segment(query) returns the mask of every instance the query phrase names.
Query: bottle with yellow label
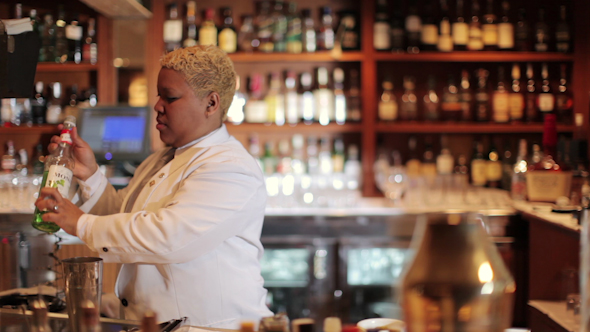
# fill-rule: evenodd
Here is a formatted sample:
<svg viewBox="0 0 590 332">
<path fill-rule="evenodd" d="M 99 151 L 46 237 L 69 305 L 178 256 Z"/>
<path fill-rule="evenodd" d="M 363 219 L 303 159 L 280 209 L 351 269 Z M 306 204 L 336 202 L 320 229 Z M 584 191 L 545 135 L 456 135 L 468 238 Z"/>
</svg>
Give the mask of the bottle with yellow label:
<svg viewBox="0 0 590 332">
<path fill-rule="evenodd" d="M 222 9 L 223 21 L 223 25 L 219 33 L 218 37 L 219 47 L 227 53 L 235 53 L 237 49 L 237 35 L 235 27 L 233 23 L 232 13 L 232 9 L 229 7 L 225 7 Z"/>
</svg>

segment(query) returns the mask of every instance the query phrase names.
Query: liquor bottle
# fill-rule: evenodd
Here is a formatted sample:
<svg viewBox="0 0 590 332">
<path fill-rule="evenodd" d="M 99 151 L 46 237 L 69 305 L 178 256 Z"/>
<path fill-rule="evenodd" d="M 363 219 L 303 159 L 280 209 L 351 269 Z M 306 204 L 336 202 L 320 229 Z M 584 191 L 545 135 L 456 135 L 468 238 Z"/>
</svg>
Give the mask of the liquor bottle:
<svg viewBox="0 0 590 332">
<path fill-rule="evenodd" d="M 312 76 L 309 72 L 305 72 L 301 74 L 300 81 L 300 99 L 299 103 L 300 107 L 300 113 L 305 124 L 311 124 L 314 120 L 316 116 L 316 106 L 314 96 L 312 89 L 313 80 Z"/>
<path fill-rule="evenodd" d="M 166 51 L 170 52 L 180 47 L 182 38 L 183 26 L 183 22 L 179 17 L 177 4 L 174 2 L 169 5 L 168 12 L 168 19 L 164 22 L 163 29 L 163 37 L 166 47 Z"/>
<path fill-rule="evenodd" d="M 458 175 L 467 176 L 469 173 L 469 167 L 467 164 L 467 157 L 462 154 L 458 156 L 457 161 L 457 165 L 455 165 L 454 170 L 454 174 Z"/>
<path fill-rule="evenodd" d="M 513 167 L 511 186 L 511 197 L 513 200 L 517 200 L 521 201 L 526 199 L 526 173 L 528 169 L 529 165 L 527 159 L 527 143 L 525 139 L 520 139 L 519 143 L 518 154 L 516 161 Z"/>
<path fill-rule="evenodd" d="M 78 117 L 79 107 L 77 106 L 78 102 L 78 86 L 77 84 L 73 84 L 69 89 L 68 93 L 69 99 L 68 103 L 65 106 L 63 112 L 64 110 L 64 116 L 73 115 L 71 116 Z"/>
<path fill-rule="evenodd" d="M 441 112 L 442 110 L 442 119 L 449 121 L 460 121 L 463 117 L 463 106 L 461 103 L 461 95 L 459 94 L 459 90 L 455 82 L 453 75 L 449 75 L 448 79 L 448 83 L 444 90 L 442 97 Z"/>
<path fill-rule="evenodd" d="M 469 25 L 469 40 L 467 45 L 467 49 L 471 51 L 478 51 L 483 50 L 484 46 L 482 38 L 482 30 L 481 23 L 479 19 L 479 11 L 480 9 L 479 4 L 479 0 L 473 0 L 472 5 L 471 15 L 471 19 Z"/>
<path fill-rule="evenodd" d="M 477 89 L 475 95 L 475 120 L 477 121 L 484 122 L 489 120 L 490 111 L 489 100 L 489 96 L 487 86 L 487 80 L 489 73 L 487 70 L 481 68 L 476 71 L 476 75 L 478 80 L 478 84 Z"/>
<path fill-rule="evenodd" d="M 32 26 L 33 26 L 33 32 L 40 37 L 41 37 L 41 30 L 42 26 L 39 16 L 38 18 L 37 10 L 35 9 L 31 9 L 29 14 Z"/>
<path fill-rule="evenodd" d="M 260 141 L 258 135 L 254 133 L 254 134 L 250 135 L 249 140 L 249 144 L 248 151 L 250 154 L 256 161 L 261 170 L 264 170 L 263 164 L 261 156 L 261 152 Z"/>
<path fill-rule="evenodd" d="M 21 3 L 16 3 L 15 6 L 15 13 L 14 18 L 17 19 L 21 19 L 23 18 L 23 14 L 22 5 Z"/>
<path fill-rule="evenodd" d="M 215 24 L 214 20 L 215 14 L 215 10 L 212 8 L 206 8 L 205 11 L 204 21 L 203 21 L 199 30 L 199 45 L 209 45 L 218 46 L 218 30 Z"/>
<path fill-rule="evenodd" d="M 456 0 L 456 13 L 457 17 L 455 22 L 453 22 L 452 27 L 452 37 L 454 45 L 454 49 L 461 51 L 467 50 L 467 46 L 469 39 L 469 25 L 466 23 L 464 15 L 464 0 Z"/>
<path fill-rule="evenodd" d="M 315 121 L 319 122 L 322 125 L 328 125 L 330 121 L 334 119 L 334 96 L 333 91 L 328 88 L 329 80 L 328 71 L 326 67 L 318 67 L 316 74 L 316 88 L 313 92 L 315 103 Z"/>
<path fill-rule="evenodd" d="M 277 173 L 285 175 L 292 173 L 291 162 L 291 157 L 289 140 L 285 138 L 279 139 L 278 146 Z M 285 194 L 286 185 L 283 188 Z M 290 190 L 286 190 L 287 192 Z"/>
<path fill-rule="evenodd" d="M 55 44 L 54 61 L 58 63 L 65 63 L 68 59 L 68 43 L 66 35 L 66 28 L 65 13 L 63 5 L 58 5 L 58 18 L 56 22 L 55 35 Z"/>
<path fill-rule="evenodd" d="M 343 140 L 339 137 L 338 137 L 334 139 L 334 147 L 332 155 L 332 159 L 333 171 L 335 173 L 343 173 L 344 171 L 345 157 L 345 149 Z"/>
<path fill-rule="evenodd" d="M 76 125 L 76 119 L 69 115 L 64 122 L 62 131 L 60 137 L 61 141 L 56 149 L 46 158 L 45 162 L 43 178 L 41 188 L 47 187 L 56 188 L 62 197 L 68 199 L 70 186 L 73 176 L 73 171 L 75 164 L 71 149 L 72 143 L 71 136 L 71 131 Z M 32 222 L 33 227 L 39 230 L 49 233 L 54 233 L 61 228 L 54 223 L 43 221 L 42 216 L 45 212 L 36 208 L 34 214 L 34 218 Z"/>
<path fill-rule="evenodd" d="M 513 50 L 515 42 L 514 29 L 514 24 L 510 20 L 508 12 L 509 12 L 509 2 L 506 0 L 502 0 L 502 6 L 503 14 L 501 20 L 498 24 L 498 50 Z"/>
<path fill-rule="evenodd" d="M 359 160 L 359 154 L 358 147 L 354 144 L 349 144 L 347 154 L 347 159 L 344 165 L 344 172 L 347 178 L 347 188 L 350 190 L 356 190 L 360 188 L 362 183 L 362 166 Z"/>
<path fill-rule="evenodd" d="M 333 91 L 334 95 L 334 119 L 338 125 L 344 124 L 347 118 L 347 104 L 346 97 L 344 93 L 344 71 L 340 68 L 335 68 L 333 72 L 333 77 L 334 87 Z"/>
<path fill-rule="evenodd" d="M 268 118 L 268 107 L 262 95 L 263 80 L 263 76 L 259 73 L 255 73 L 251 75 L 249 82 L 249 97 L 245 105 L 244 111 L 245 115 L 245 121 L 249 123 L 265 123 Z"/>
<path fill-rule="evenodd" d="M 297 11 L 297 2 L 289 2 L 288 5 L 287 23 L 286 42 L 286 51 L 289 53 L 301 53 L 303 48 L 302 43 L 302 20 Z"/>
<path fill-rule="evenodd" d="M 82 61 L 82 47 L 83 29 L 78 20 L 78 15 L 76 14 L 70 24 L 66 26 L 65 31 L 66 37 L 68 41 L 68 51 L 69 49 L 68 61 L 72 61 L 78 64 Z"/>
<path fill-rule="evenodd" d="M 527 77 L 526 107 L 525 114 L 526 112 L 527 121 L 531 122 L 535 122 L 539 121 L 539 112 L 537 102 L 537 94 L 535 84 L 533 67 L 531 63 L 527 63 L 526 75 Z"/>
<path fill-rule="evenodd" d="M 55 47 L 55 33 L 56 27 L 55 23 L 51 14 L 47 14 L 44 16 L 44 20 L 42 36 L 42 45 L 39 56 L 39 61 L 43 62 L 54 61 Z"/>
<path fill-rule="evenodd" d="M 268 117 L 267 122 L 270 123 L 274 123 L 279 126 L 282 126 L 285 122 L 285 105 L 284 96 L 281 90 L 281 80 L 279 72 L 272 72 L 270 78 L 269 89 L 265 99 L 267 106 Z"/>
<path fill-rule="evenodd" d="M 417 98 L 415 92 L 415 78 L 412 76 L 405 76 L 403 80 L 404 93 L 401 98 L 400 112 L 400 116 L 402 120 L 410 121 L 418 119 L 418 111 Z"/>
<path fill-rule="evenodd" d="M 422 31 L 422 21 L 420 17 L 417 13 L 417 9 L 415 4 L 410 5 L 405 21 L 406 39 L 407 53 L 419 53 L 420 49 L 420 43 Z"/>
<path fill-rule="evenodd" d="M 223 22 L 223 26 L 222 26 L 218 36 L 219 43 L 219 47 L 227 53 L 235 53 L 237 49 L 237 36 L 235 27 L 233 24 L 232 9 L 229 7 L 222 8 Z"/>
<path fill-rule="evenodd" d="M 551 90 L 550 84 L 547 64 L 543 62 L 541 71 L 542 81 L 542 85 L 539 93 L 537 96 L 537 105 L 539 110 L 542 114 L 546 114 L 555 111 L 555 97 Z"/>
<path fill-rule="evenodd" d="M 421 49 L 428 51 L 433 51 L 437 50 L 438 38 L 438 23 L 435 19 L 434 14 L 434 10 L 433 6 L 431 2 L 427 2 L 425 6 L 425 10 L 426 14 L 423 21 L 422 25 L 421 40 Z"/>
<path fill-rule="evenodd" d="M 341 46 L 342 50 L 359 50 L 359 34 L 357 24 L 356 14 L 351 11 L 341 11 L 339 15 L 341 16 L 340 22 L 340 26 L 343 26 L 344 31 L 342 35 L 341 42 Z"/>
<path fill-rule="evenodd" d="M 435 156 L 432 145 L 431 139 L 428 135 L 425 140 L 425 150 L 423 154 L 423 158 L 421 166 L 421 175 L 429 177 L 436 176 L 437 172 Z"/>
<path fill-rule="evenodd" d="M 291 141 L 292 149 L 291 167 L 294 174 L 299 175 L 299 176 L 306 173 L 306 166 L 304 160 L 304 139 L 303 135 L 299 134 L 294 134 Z"/>
<path fill-rule="evenodd" d="M 274 52 L 286 52 L 286 44 L 287 22 L 287 17 L 284 15 L 283 10 L 284 4 L 282 0 L 275 0 L 274 3 L 274 9 L 272 15 L 271 15 L 273 23 L 272 36 Z"/>
<path fill-rule="evenodd" d="M 62 107 L 61 98 L 62 90 L 60 82 L 54 82 L 51 86 L 51 97 L 47 105 L 46 118 L 46 122 L 50 124 L 57 124 L 61 122 L 62 116 Z"/>
<path fill-rule="evenodd" d="M 441 6 L 442 17 L 440 21 L 439 28 L 439 33 L 437 47 L 438 51 L 445 52 L 449 52 L 453 51 L 454 47 L 453 46 L 453 42 L 451 34 L 451 25 L 449 15 L 449 10 L 447 0 L 441 0 L 440 6 Z"/>
<path fill-rule="evenodd" d="M 504 67 L 499 65 L 498 70 L 498 80 L 496 89 L 493 93 L 492 98 L 492 117 L 494 122 L 499 123 L 504 123 L 509 122 L 510 118 L 509 93 L 506 88 L 505 84 Z"/>
<path fill-rule="evenodd" d="M 558 52 L 562 52 L 566 53 L 570 51 L 571 41 L 571 37 L 569 25 L 567 19 L 567 9 L 565 5 L 560 5 L 560 21 L 556 24 L 555 31 L 556 49 Z"/>
<path fill-rule="evenodd" d="M 96 29 L 95 28 L 96 20 L 93 18 L 89 18 L 88 23 L 87 34 L 82 47 L 82 57 L 83 61 L 92 64 L 97 64 L 97 57 L 98 53 L 97 44 L 95 40 Z"/>
<path fill-rule="evenodd" d="M 31 102 L 31 110 L 34 124 L 41 125 L 45 123 L 45 117 L 47 105 L 47 102 L 43 93 L 44 85 L 42 81 L 38 81 L 35 85 L 35 94 Z"/>
<path fill-rule="evenodd" d="M 242 24 L 238 33 L 237 38 L 238 49 L 243 52 L 252 52 L 256 46 L 257 48 L 260 42 L 256 35 L 253 23 L 253 19 L 251 15 L 244 15 L 242 18 Z"/>
<path fill-rule="evenodd" d="M 320 173 L 319 161 L 318 156 L 318 151 L 317 138 L 314 136 L 309 136 L 307 140 L 307 166 L 308 174 L 312 175 L 316 175 Z"/>
<path fill-rule="evenodd" d="M 415 136 L 410 136 L 408 140 L 409 157 L 406 163 L 406 174 L 410 177 L 417 177 L 421 176 L 421 169 L 422 163 L 419 158 L 417 152 L 417 140 Z"/>
<path fill-rule="evenodd" d="M 316 52 L 317 44 L 315 28 L 315 23 L 313 18 L 309 9 L 302 9 L 303 24 L 302 39 L 303 50 L 306 52 Z"/>
<path fill-rule="evenodd" d="M 351 69 L 350 74 L 349 86 L 347 102 L 348 111 L 347 115 L 347 119 L 351 121 L 357 122 L 361 121 L 361 102 L 360 98 L 359 77 L 358 71 L 355 69 Z"/>
<path fill-rule="evenodd" d="M 52 332 L 49 322 L 48 315 L 48 310 L 47 305 L 41 296 L 37 299 L 33 299 L 31 304 L 32 318 L 32 323 L 30 327 L 31 332 Z"/>
<path fill-rule="evenodd" d="M 436 91 L 437 87 L 436 80 L 434 75 L 428 75 L 428 87 L 426 92 L 423 98 L 424 108 L 424 119 L 428 121 L 435 121 L 439 119 L 439 115 L 440 111 L 439 109 L 440 105 L 440 100 L 438 95 Z"/>
<path fill-rule="evenodd" d="M 526 18 L 526 12 L 524 8 L 520 8 L 518 14 L 518 19 L 517 23 L 515 27 L 515 51 L 527 52 L 532 50 L 532 45 L 531 30 L 528 22 Z"/>
<path fill-rule="evenodd" d="M 264 52 L 271 52 L 274 50 L 274 46 L 272 38 L 273 32 L 273 22 L 272 18 L 270 14 L 270 1 L 262 1 L 258 3 L 258 14 L 255 20 L 255 28 L 259 42 L 258 50 Z"/>
<path fill-rule="evenodd" d="M 194 46 L 198 44 L 196 39 L 197 37 L 196 14 L 196 1 L 187 1 L 187 12 L 186 16 L 187 26 L 187 32 L 186 37 L 183 42 L 183 47 L 189 47 Z"/>
<path fill-rule="evenodd" d="M 376 50 L 389 50 L 391 47 L 391 40 L 390 35 L 391 35 L 388 11 L 388 4 L 387 0 L 377 0 L 376 8 L 375 21 L 373 27 L 373 45 Z"/>
<path fill-rule="evenodd" d="M 473 97 L 471 87 L 470 89 L 469 75 L 468 71 L 464 69 L 462 72 L 461 77 L 460 88 L 459 93 L 460 97 L 459 101 L 461 105 L 462 114 L 461 115 L 461 120 L 466 121 L 471 121 L 473 116 L 472 113 L 473 101 Z"/>
<path fill-rule="evenodd" d="M 271 175 L 276 172 L 278 160 L 274 152 L 274 142 L 270 140 L 265 143 L 264 147 L 264 154 L 262 158 L 263 172 L 266 175 Z"/>
<path fill-rule="evenodd" d="M 448 148 L 442 148 L 441 150 L 441 154 L 437 157 L 436 161 L 437 173 L 443 175 L 445 175 L 452 174 L 454 170 L 454 159 Z"/>
<path fill-rule="evenodd" d="M 500 154 L 496 148 L 493 140 L 491 140 L 490 149 L 487 155 L 486 167 L 486 171 L 487 187 L 494 188 L 500 188 L 503 173 L 502 162 Z"/>
<path fill-rule="evenodd" d="M 534 47 L 535 51 L 540 52 L 545 52 L 549 51 L 549 42 L 550 36 L 549 31 L 549 27 L 545 21 L 545 10 L 541 7 L 538 11 L 538 20 L 535 26 L 535 42 Z"/>
<path fill-rule="evenodd" d="M 484 50 L 492 51 L 498 49 L 498 25 L 496 21 L 497 18 L 494 12 L 493 0 L 487 0 L 487 8 L 486 13 L 483 17 L 482 32 L 482 39 L 484 46 Z"/>
<path fill-rule="evenodd" d="M 392 18 L 391 25 L 391 45 L 392 51 L 397 52 L 402 52 L 406 50 L 405 45 L 405 31 L 403 14 L 399 5 L 395 6 Z"/>
<path fill-rule="evenodd" d="M 512 81 L 511 88 L 511 92 L 509 95 L 509 107 L 510 119 L 514 122 L 521 122 L 524 118 L 525 102 L 523 93 L 520 87 L 521 72 L 519 64 L 515 63 L 514 62 L 511 73 Z"/>
<path fill-rule="evenodd" d="M 392 80 L 389 78 L 385 78 L 382 84 L 383 91 L 380 99 L 378 105 L 378 114 L 379 120 L 384 121 L 395 121 L 398 117 L 398 106 L 396 98 L 393 91 L 394 86 Z"/>
<path fill-rule="evenodd" d="M 570 92 L 567 87 L 567 74 L 566 72 L 567 68 L 566 64 L 560 64 L 560 78 L 558 90 L 555 103 L 558 118 L 558 122 L 564 124 L 573 124 L 573 113 L 572 109 L 573 105 L 573 100 Z"/>
<path fill-rule="evenodd" d="M 318 38 L 318 48 L 321 50 L 331 50 L 334 46 L 335 37 L 334 33 L 333 24 L 333 18 L 332 11 L 331 7 L 326 6 L 321 8 L 321 23 Z"/>
<path fill-rule="evenodd" d="M 8 140 L 6 144 L 7 144 L 7 148 L 6 153 L 2 156 L 1 167 L 3 171 L 3 172 L 8 173 L 15 171 L 17 163 L 15 147 L 14 148 L 14 143 L 12 140 Z"/>
<path fill-rule="evenodd" d="M 236 75 L 236 87 L 232 102 L 227 112 L 227 120 L 234 124 L 239 124 L 243 122 L 245 117 L 244 109 L 247 100 L 245 95 L 240 91 L 241 83 L 240 76 Z"/>
<path fill-rule="evenodd" d="M 296 124 L 300 121 L 301 117 L 299 113 L 299 96 L 297 90 L 296 73 L 290 69 L 286 74 L 285 85 L 286 90 L 285 95 L 285 104 L 286 122 L 290 124 Z"/>
<path fill-rule="evenodd" d="M 475 142 L 474 151 L 472 156 L 470 168 L 471 168 L 471 182 L 473 186 L 477 186 L 482 187 L 486 185 L 487 181 L 487 163 L 484 157 L 483 148 L 483 144 L 480 142 Z"/>
<path fill-rule="evenodd" d="M 334 169 L 333 165 L 331 149 L 331 145 L 330 138 L 325 136 L 320 139 L 320 147 L 318 155 L 319 167 L 320 173 L 325 175 L 329 175 L 333 173 L 333 169 Z"/>
</svg>

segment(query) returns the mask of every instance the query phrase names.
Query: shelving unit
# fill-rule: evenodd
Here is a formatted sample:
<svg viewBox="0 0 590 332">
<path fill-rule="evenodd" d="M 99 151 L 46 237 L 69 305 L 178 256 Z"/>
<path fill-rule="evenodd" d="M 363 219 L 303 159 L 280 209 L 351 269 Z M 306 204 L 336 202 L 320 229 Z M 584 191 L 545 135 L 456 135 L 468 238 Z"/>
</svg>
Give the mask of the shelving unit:
<svg viewBox="0 0 590 332">
<path fill-rule="evenodd" d="M 449 123 L 407 122 L 383 123 L 377 120 L 377 109 L 380 91 L 380 77 L 384 65 L 388 68 L 415 68 L 419 71 L 421 62 L 443 73 L 447 64 L 454 68 L 464 63 L 467 67 L 488 66 L 492 64 L 527 63 L 568 63 L 571 73 L 568 85 L 574 96 L 574 112 L 584 114 L 584 122 L 581 130 L 571 125 L 558 126 L 558 133 L 570 136 L 581 131 L 589 133 L 588 117 L 590 102 L 590 55 L 590 44 L 585 40 L 590 33 L 590 27 L 587 23 L 586 13 L 590 12 L 590 2 L 583 0 L 573 0 L 568 3 L 576 8 L 573 12 L 573 38 L 574 52 L 566 54 L 551 52 L 544 53 L 532 52 L 478 52 L 462 51 L 446 53 L 436 52 L 423 52 L 413 54 L 375 51 L 373 47 L 373 26 L 376 4 L 375 0 L 364 1 L 348 0 L 337 4 L 332 1 L 316 1 L 298 0 L 299 8 L 310 8 L 314 10 L 324 5 L 357 10 L 359 19 L 361 51 L 343 52 L 341 57 L 335 59 L 330 52 L 293 54 L 279 53 L 237 53 L 229 55 L 239 71 L 272 70 L 284 70 L 288 68 L 309 68 L 331 64 L 335 66 L 358 66 L 360 73 L 362 112 L 362 122 L 358 124 L 332 125 L 327 126 L 299 124 L 293 127 L 257 124 L 228 125 L 229 131 L 244 143 L 243 138 L 252 133 L 262 134 L 271 137 L 283 137 L 297 133 L 307 135 L 339 135 L 350 136 L 360 144 L 364 181 L 362 191 L 364 197 L 382 196 L 375 185 L 372 169 L 376 156 L 380 137 L 400 135 L 401 139 L 410 135 L 436 135 L 440 134 L 459 135 L 470 138 L 497 134 L 506 137 L 516 134 L 540 138 L 543 128 L 542 123 L 499 124 L 493 123 Z M 156 85 L 159 68 L 159 59 L 163 52 L 162 27 L 166 15 L 166 0 L 152 0 L 152 9 L 153 16 L 148 26 L 148 33 L 152 38 L 147 50 L 148 92 L 151 106 L 156 103 Z M 237 22 L 242 13 L 254 13 L 254 2 L 241 2 L 229 0 L 206 0 L 200 3 L 200 8 L 230 6 L 234 9 L 234 18 Z M 527 6 L 536 6 L 542 3 L 526 2 Z M 152 135 L 155 142 L 159 140 L 157 132 Z M 550 0 L 544 0 L 543 5 Z"/>
<path fill-rule="evenodd" d="M 0 135 L 31 135 L 54 134 L 59 134 L 58 126 L 54 125 L 44 125 L 40 126 L 33 126 L 29 127 L 25 126 L 5 127 L 0 127 Z"/>
<path fill-rule="evenodd" d="M 63 63 L 65 64 L 46 62 L 42 62 L 37 64 L 37 73 L 47 73 L 52 72 L 50 73 L 71 72 L 94 72 L 98 70 L 98 66 L 88 63 L 82 63 L 78 64 L 72 63 Z"/>
</svg>

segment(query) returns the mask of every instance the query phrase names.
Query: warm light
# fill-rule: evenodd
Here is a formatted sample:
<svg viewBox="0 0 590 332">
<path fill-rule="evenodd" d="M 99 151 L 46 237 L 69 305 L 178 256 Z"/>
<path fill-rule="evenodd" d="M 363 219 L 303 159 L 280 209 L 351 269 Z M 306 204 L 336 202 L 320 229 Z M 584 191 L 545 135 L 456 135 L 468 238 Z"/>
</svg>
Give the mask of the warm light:
<svg viewBox="0 0 590 332">
<path fill-rule="evenodd" d="M 312 203 L 314 198 L 312 193 L 308 193 L 310 192 L 304 194 L 303 199 L 306 204 L 310 204 Z"/>
<path fill-rule="evenodd" d="M 494 284 L 491 282 L 487 282 L 482 286 L 481 290 L 481 294 L 484 295 L 488 295 L 493 293 L 494 288 Z"/>
<path fill-rule="evenodd" d="M 482 283 L 488 283 L 492 281 L 494 277 L 494 274 L 492 269 L 490 263 L 486 261 L 480 265 L 478 272 L 479 281 Z"/>
<path fill-rule="evenodd" d="M 279 179 L 276 177 L 270 177 L 266 178 L 266 187 L 268 196 L 269 196 L 273 197 L 278 195 L 279 193 Z"/>
<path fill-rule="evenodd" d="M 294 187 L 295 181 L 293 176 L 289 174 L 284 177 L 282 181 L 282 191 L 283 195 L 288 196 L 292 195 L 294 192 Z"/>
</svg>

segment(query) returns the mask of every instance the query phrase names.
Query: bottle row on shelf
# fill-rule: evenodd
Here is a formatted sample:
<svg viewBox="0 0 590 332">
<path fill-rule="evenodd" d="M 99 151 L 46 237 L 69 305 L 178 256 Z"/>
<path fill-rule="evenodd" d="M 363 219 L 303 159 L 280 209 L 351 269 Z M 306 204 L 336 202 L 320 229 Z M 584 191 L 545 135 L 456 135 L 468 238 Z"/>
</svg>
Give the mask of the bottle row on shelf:
<svg viewBox="0 0 590 332">
<path fill-rule="evenodd" d="M 477 69 L 474 74 L 474 83 L 468 70 L 462 70 L 460 74 L 449 74 L 444 89 L 440 89 L 435 75 L 428 75 L 428 81 L 424 83 L 423 95 L 416 95 L 416 80 L 414 76 L 408 75 L 403 77 L 403 94 L 398 98 L 394 89 L 393 79 L 388 75 L 382 82 L 382 92 L 378 107 L 378 119 L 385 121 L 403 120 L 408 121 L 420 120 L 433 121 L 469 121 L 505 123 L 510 122 L 541 122 L 543 114 L 555 112 L 561 124 L 573 124 L 573 98 L 567 82 L 567 66 L 561 63 L 559 80 L 551 80 L 547 63 L 542 63 L 540 70 L 541 85 L 537 81 L 533 64 L 529 63 L 524 66 L 515 62 L 510 69 L 510 81 L 506 74 L 508 68 L 502 65 L 498 66 L 495 86 L 489 83 L 490 71 L 483 68 Z M 525 75 L 521 75 L 524 68 Z"/>
<path fill-rule="evenodd" d="M 427 1 L 423 7 L 412 1 L 407 11 L 403 13 L 400 1 L 377 0 L 374 28 L 373 42 L 375 50 L 390 50 L 397 52 L 419 53 L 421 50 L 446 52 L 468 50 L 472 51 L 491 50 L 509 51 L 572 52 L 572 42 L 567 8 L 565 5 L 553 6 L 547 9 L 551 12 L 559 13 L 559 19 L 553 24 L 547 21 L 546 8 L 538 6 L 536 20 L 531 20 L 524 7 L 516 7 L 525 4 L 505 0 L 498 2 L 491 0 L 485 0 L 485 10 L 483 10 L 484 1 L 475 0 L 467 2 L 470 6 L 469 16 L 464 0 L 448 1 L 450 0 Z M 511 9 L 511 5 L 519 10 L 517 16 Z M 450 9 L 454 4 L 454 12 Z"/>
<path fill-rule="evenodd" d="M 186 1 L 186 18 L 184 22 L 181 18 L 180 8 L 176 2 L 170 3 L 168 18 L 164 23 L 164 41 L 168 51 L 181 47 L 197 45 L 217 45 L 229 54 L 238 51 L 248 52 L 257 51 L 269 53 L 274 52 L 287 52 L 291 53 L 314 52 L 318 50 L 330 50 L 336 47 L 343 50 L 359 50 L 359 32 L 356 13 L 350 10 L 338 12 L 339 23 L 330 6 L 321 7 L 319 20 L 314 19 L 309 8 L 298 11 L 296 2 L 286 2 L 281 0 L 256 2 L 256 14 L 247 14 L 242 16 L 242 24 L 239 28 L 235 26 L 231 7 L 224 7 L 220 9 L 221 19 L 217 19 L 215 8 L 207 8 L 203 10 L 203 20 L 197 26 L 197 6 L 195 1 Z"/>
<path fill-rule="evenodd" d="M 82 22 L 78 13 L 74 13 L 69 18 L 69 24 L 66 15 L 64 4 L 58 4 L 56 17 L 51 11 L 44 12 L 43 15 L 35 8 L 29 8 L 29 15 L 34 33 L 39 35 L 41 42 L 41 46 L 38 59 L 39 62 L 52 62 L 61 63 L 72 62 L 78 64 L 82 62 L 96 64 L 97 60 L 97 46 L 95 38 L 96 34 L 96 20 L 92 17 Z M 14 18 L 19 19 L 23 18 L 23 4 L 17 3 L 14 8 Z"/>
<path fill-rule="evenodd" d="M 60 82 L 53 82 L 45 86 L 41 80 L 35 83 L 35 93 L 32 99 L 20 98 L 3 98 L 0 110 L 0 118 L 2 126 L 6 127 L 17 126 L 27 126 L 49 124 L 59 124 L 64 120 L 67 115 L 77 115 L 77 108 L 96 106 L 97 100 L 96 89 L 91 87 L 81 92 L 76 84 L 66 88 L 66 98 L 64 98 L 64 88 Z"/>
</svg>

